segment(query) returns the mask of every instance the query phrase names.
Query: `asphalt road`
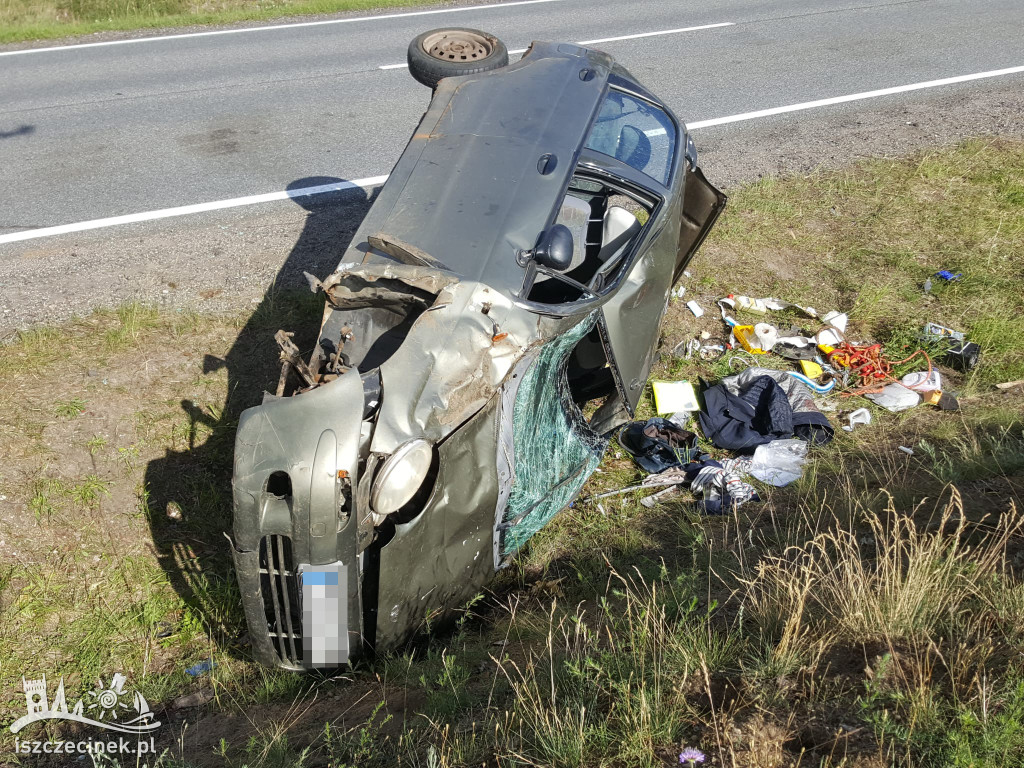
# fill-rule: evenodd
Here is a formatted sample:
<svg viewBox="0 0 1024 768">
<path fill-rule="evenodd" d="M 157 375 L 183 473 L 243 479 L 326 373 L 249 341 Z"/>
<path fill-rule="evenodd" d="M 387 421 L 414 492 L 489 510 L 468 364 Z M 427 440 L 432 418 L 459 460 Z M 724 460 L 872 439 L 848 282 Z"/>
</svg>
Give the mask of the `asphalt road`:
<svg viewBox="0 0 1024 768">
<path fill-rule="evenodd" d="M 480 27 L 501 36 L 511 49 L 524 48 L 534 39 L 595 40 L 727 23 L 719 27 L 598 42 L 660 95 L 684 121 L 698 126 L 716 118 L 903 85 L 1024 66 L 1024 5 L 1017 0 L 860 0 L 646 0 L 642 5 L 604 0 L 547 0 L 425 13 L 346 18 L 342 23 L 305 25 L 24 52 L 0 52 L 0 331 L 68 314 L 66 303 L 43 300 L 54 271 L 107 278 L 96 290 L 77 291 L 87 304 L 200 288 L 210 280 L 251 282 L 256 294 L 295 242 L 310 230 L 305 211 L 289 200 L 5 244 L 3 236 L 73 223 L 273 192 L 340 179 L 363 179 L 388 173 L 427 103 L 429 93 L 400 67 L 408 40 L 425 29 L 444 25 Z M 693 130 L 698 149 L 724 170 L 727 181 L 803 166 L 862 154 L 867 146 L 886 154 L 930 140 L 989 132 L 1019 132 L 1024 73 L 1011 74 Z M 893 116 L 909 109 L 933 122 L 934 129 L 903 137 Z M 249 232 L 239 243 L 222 241 L 230 232 Z M 212 233 L 210 243 L 195 237 L 199 231 Z M 858 115 L 874 126 L 859 130 Z"/>
</svg>

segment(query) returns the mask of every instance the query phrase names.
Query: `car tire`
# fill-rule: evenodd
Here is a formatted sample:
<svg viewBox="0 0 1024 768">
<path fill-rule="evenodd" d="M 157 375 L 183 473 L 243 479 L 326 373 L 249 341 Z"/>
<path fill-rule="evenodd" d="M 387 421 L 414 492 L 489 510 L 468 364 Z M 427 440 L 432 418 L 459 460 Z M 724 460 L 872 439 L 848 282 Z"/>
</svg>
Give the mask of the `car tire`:
<svg viewBox="0 0 1024 768">
<path fill-rule="evenodd" d="M 423 33 L 412 40 L 408 49 L 407 60 L 410 72 L 416 81 L 434 89 L 440 80 L 447 77 L 476 74 L 504 67 L 509 61 L 507 48 L 503 42 L 495 36 L 479 30 L 464 28 L 440 28 Z"/>
</svg>

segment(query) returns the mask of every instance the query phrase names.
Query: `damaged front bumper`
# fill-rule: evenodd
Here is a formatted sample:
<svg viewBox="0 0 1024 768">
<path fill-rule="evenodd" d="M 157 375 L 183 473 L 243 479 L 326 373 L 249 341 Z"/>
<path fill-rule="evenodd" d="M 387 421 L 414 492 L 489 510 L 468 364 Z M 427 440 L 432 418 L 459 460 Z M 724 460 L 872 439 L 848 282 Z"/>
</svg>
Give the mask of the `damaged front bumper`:
<svg viewBox="0 0 1024 768">
<path fill-rule="evenodd" d="M 250 632 L 254 651 L 259 661 L 292 669 L 346 663 L 351 649 L 361 642 L 357 532 L 351 492 L 358 482 L 358 459 L 363 389 L 359 376 L 344 376 L 295 398 L 272 398 L 242 414 L 236 438 L 233 487 L 235 517 L 233 554 L 249 628 L 268 628 Z M 333 581 L 340 612 L 333 627 L 326 631 L 336 636 L 333 647 L 324 631 L 316 631 L 321 621 L 310 614 L 312 596 L 322 597 L 326 590 L 314 590 L 318 580 L 324 586 Z"/>
</svg>

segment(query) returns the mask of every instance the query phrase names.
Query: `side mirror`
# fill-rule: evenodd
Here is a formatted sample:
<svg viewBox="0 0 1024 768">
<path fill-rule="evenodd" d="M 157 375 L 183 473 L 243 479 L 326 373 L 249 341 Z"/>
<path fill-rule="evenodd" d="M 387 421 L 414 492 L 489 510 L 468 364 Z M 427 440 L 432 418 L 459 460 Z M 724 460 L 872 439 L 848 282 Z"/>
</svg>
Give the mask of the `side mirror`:
<svg viewBox="0 0 1024 768">
<path fill-rule="evenodd" d="M 543 234 L 533 252 L 532 257 L 538 264 L 559 272 L 564 272 L 571 265 L 574 252 L 574 239 L 571 231 L 564 224 L 555 224 Z"/>
</svg>

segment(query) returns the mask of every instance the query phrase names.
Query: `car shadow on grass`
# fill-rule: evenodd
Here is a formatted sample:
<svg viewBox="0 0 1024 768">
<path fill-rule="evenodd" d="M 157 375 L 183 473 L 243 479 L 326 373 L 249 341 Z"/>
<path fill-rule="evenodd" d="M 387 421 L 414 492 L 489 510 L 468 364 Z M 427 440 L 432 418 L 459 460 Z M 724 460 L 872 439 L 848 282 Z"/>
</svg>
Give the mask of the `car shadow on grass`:
<svg viewBox="0 0 1024 768">
<path fill-rule="evenodd" d="M 146 465 L 144 485 L 155 555 L 184 605 L 175 627 L 164 627 L 164 632 L 189 636 L 200 626 L 222 650 L 239 657 L 247 657 L 244 621 L 227 535 L 231 533 L 231 480 L 234 438 L 240 412 L 261 402 L 264 391 L 273 390 L 280 372 L 279 349 L 272 338 L 277 329 L 295 331 L 294 340 L 305 356 L 315 344 L 324 300 L 310 293 L 304 271 L 323 278 L 334 270 L 377 193 L 357 188 L 292 199 L 308 211 L 303 229 L 272 283 L 222 359 L 206 354 L 203 374 L 226 371 L 226 396 L 223 404 L 207 405 L 185 400 L 180 404 L 188 420 L 187 434 L 162 456 Z M 297 180 L 287 187 L 291 190 L 343 182 L 338 178 L 315 177 Z"/>
</svg>

